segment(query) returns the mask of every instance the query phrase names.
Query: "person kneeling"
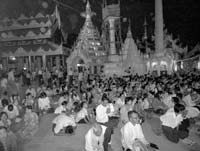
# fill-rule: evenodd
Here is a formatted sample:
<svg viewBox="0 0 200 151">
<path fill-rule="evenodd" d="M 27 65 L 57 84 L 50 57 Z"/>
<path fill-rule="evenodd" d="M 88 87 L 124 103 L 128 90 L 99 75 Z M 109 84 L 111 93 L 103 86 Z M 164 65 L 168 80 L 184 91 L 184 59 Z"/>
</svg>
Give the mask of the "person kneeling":
<svg viewBox="0 0 200 151">
<path fill-rule="evenodd" d="M 76 128 L 76 124 L 74 119 L 73 118 L 69 116 L 64 113 L 62 113 L 56 117 L 55 118 L 52 122 L 53 124 L 52 130 L 54 134 L 55 135 L 59 135 L 57 136 L 68 134 L 74 134 Z"/>
</svg>

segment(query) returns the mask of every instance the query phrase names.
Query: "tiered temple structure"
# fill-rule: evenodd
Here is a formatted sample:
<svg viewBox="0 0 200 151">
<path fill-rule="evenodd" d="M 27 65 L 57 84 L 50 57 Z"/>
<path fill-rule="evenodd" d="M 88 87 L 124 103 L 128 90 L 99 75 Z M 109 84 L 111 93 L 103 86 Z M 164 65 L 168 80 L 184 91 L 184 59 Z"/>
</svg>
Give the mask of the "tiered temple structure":
<svg viewBox="0 0 200 151">
<path fill-rule="evenodd" d="M 14 68 L 18 70 L 24 69 L 33 70 L 43 68 L 47 68 L 51 69 L 53 66 L 60 67 L 65 65 L 65 52 L 62 45 L 61 37 L 55 37 L 56 32 L 57 32 L 60 25 L 60 21 L 59 14 L 57 7 L 52 15 L 45 15 L 39 12 L 37 15 L 28 17 L 22 14 L 17 18 L 5 18 L 2 20 L 0 20 L 0 52 L 1 56 L 0 60 L 4 70 L 8 70 L 10 68 Z M 54 40 L 59 41 L 56 45 Z"/>
<path fill-rule="evenodd" d="M 80 32 L 76 41 L 72 52 L 67 60 L 68 70 L 69 72 L 69 70 L 81 72 L 85 70 L 89 70 L 90 73 L 97 73 L 101 72 L 103 64 L 103 60 L 102 60 L 105 54 L 102 48 L 102 45 L 100 41 L 100 35 L 97 29 L 93 24 L 91 19 L 94 14 L 91 10 L 89 1 L 88 0 L 86 7 L 86 11 L 81 14 L 82 16 L 86 18 L 85 21 L 85 22 Z"/>
<path fill-rule="evenodd" d="M 129 26 L 126 39 L 125 39 L 122 51 L 123 55 L 122 68 L 125 70 L 131 70 L 132 73 L 136 73 L 140 75 L 141 75 L 145 74 L 147 70 L 146 67 L 146 62 L 144 57 L 145 56 L 141 54 L 132 36 L 131 27 L 131 25 L 129 25 Z"/>
</svg>

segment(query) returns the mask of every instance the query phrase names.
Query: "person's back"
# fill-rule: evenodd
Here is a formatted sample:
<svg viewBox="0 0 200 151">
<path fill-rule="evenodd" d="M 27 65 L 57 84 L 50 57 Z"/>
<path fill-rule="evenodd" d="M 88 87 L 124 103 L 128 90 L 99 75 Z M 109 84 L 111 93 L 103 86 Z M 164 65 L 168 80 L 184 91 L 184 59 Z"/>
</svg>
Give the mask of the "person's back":
<svg viewBox="0 0 200 151">
<path fill-rule="evenodd" d="M 53 126 L 53 131 L 56 135 L 57 134 L 62 130 L 67 127 L 69 126 L 76 127 L 76 125 L 75 121 L 72 117 L 68 116 L 64 113 L 61 114 L 54 118 L 53 122 L 52 120 Z"/>
</svg>

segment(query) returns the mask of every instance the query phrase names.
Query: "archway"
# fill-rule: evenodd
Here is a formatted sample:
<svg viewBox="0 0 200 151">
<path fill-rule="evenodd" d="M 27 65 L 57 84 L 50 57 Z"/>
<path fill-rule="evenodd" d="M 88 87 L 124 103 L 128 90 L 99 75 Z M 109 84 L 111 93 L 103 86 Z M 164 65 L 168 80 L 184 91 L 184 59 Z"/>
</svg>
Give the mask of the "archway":
<svg viewBox="0 0 200 151">
<path fill-rule="evenodd" d="M 76 57 L 72 60 L 70 67 L 72 68 L 73 72 L 74 71 L 79 73 L 84 71 L 87 66 L 85 61 L 79 56 L 78 56 Z"/>
</svg>

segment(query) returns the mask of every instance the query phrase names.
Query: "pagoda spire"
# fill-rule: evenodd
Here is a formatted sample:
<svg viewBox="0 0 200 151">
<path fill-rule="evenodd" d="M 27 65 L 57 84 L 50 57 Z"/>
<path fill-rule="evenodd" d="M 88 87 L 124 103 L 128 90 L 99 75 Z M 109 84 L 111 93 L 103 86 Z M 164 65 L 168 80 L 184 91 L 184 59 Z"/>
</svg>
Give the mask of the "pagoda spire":
<svg viewBox="0 0 200 151">
<path fill-rule="evenodd" d="M 127 38 L 132 38 L 131 25 L 131 20 L 129 18 L 129 23 L 127 35 Z"/>
<path fill-rule="evenodd" d="M 94 14 L 96 13 L 92 12 L 91 7 L 89 1 L 90 0 L 87 0 L 86 11 L 81 13 L 81 16 L 85 18 L 86 18 L 86 22 L 89 21 L 91 21 L 92 16 L 96 15 Z"/>
<path fill-rule="evenodd" d="M 144 35 L 143 39 L 146 41 L 148 37 L 147 36 L 147 24 L 148 26 L 147 22 L 146 17 L 145 15 L 144 22 L 144 26 L 143 24 L 144 28 Z"/>
</svg>

